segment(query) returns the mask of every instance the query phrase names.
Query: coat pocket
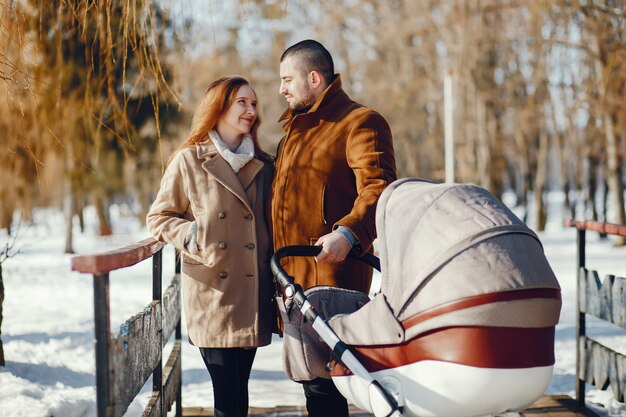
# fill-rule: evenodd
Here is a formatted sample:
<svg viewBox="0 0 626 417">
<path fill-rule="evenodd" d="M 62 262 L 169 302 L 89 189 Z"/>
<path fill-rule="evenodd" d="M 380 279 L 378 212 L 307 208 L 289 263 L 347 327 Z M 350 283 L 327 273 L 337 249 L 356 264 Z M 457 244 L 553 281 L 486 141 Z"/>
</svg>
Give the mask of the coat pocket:
<svg viewBox="0 0 626 417">
<path fill-rule="evenodd" d="M 223 288 L 229 284 L 227 283 L 229 276 L 228 272 L 218 267 L 211 267 L 204 264 L 200 264 L 184 263 L 182 271 L 184 276 L 186 276 L 205 285 L 217 288 Z"/>
<path fill-rule="evenodd" d="M 181 252 L 183 265 L 202 265 L 202 262 L 198 260 L 193 258 L 190 256 L 186 254 Z"/>
<path fill-rule="evenodd" d="M 317 285 L 319 274 L 319 264 L 311 258 L 313 267 L 313 276 L 309 278 L 311 278 L 315 284 L 316 285 Z M 315 238 L 316 237 L 309 237 L 309 244 L 314 247 L 316 243 L 319 239 L 319 237 Z"/>
<path fill-rule="evenodd" d="M 321 215 L 322 221 L 324 225 L 327 225 L 326 207 L 325 200 L 326 188 L 326 184 L 322 184 L 321 194 L 321 198 L 320 205 Z"/>
</svg>

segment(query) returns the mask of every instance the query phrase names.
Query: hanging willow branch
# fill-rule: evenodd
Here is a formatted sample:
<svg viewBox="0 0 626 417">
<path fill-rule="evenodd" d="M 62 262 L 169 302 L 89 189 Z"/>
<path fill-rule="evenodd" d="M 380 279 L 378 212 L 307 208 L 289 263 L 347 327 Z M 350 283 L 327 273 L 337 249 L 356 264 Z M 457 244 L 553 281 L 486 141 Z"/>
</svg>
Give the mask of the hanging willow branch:
<svg viewBox="0 0 626 417">
<path fill-rule="evenodd" d="M 161 100 L 180 105 L 179 99 L 168 83 L 159 54 L 159 43 L 164 42 L 162 33 L 169 18 L 156 2 L 145 0 L 102 1 L 86 0 L 15 1 L 0 0 L 0 62 L 0 79 L 5 85 L 0 87 L 0 92 L 11 93 L 26 87 L 40 96 L 35 101 L 55 100 L 55 107 L 72 105 L 108 131 L 112 131 L 122 147 L 133 147 L 134 125 L 129 119 L 129 100 L 138 95 L 150 96 L 158 126 L 158 109 Z"/>
</svg>

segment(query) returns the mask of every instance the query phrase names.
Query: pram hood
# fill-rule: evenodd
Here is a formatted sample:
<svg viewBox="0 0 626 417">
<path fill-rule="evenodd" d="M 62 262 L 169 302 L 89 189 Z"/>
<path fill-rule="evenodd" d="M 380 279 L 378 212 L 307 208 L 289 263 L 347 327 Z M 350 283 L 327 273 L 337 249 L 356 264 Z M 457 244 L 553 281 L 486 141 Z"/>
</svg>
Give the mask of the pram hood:
<svg viewBox="0 0 626 417">
<path fill-rule="evenodd" d="M 462 325 L 512 326 L 521 327 L 543 327 L 557 324 L 560 308 L 560 299 L 535 298 L 495 303 L 468 308 L 420 321 L 420 324 L 409 329 L 402 322 L 416 315 L 453 302 L 477 295 L 508 292 L 525 289 L 559 289 L 558 283 L 545 257 L 538 237 L 499 200 L 483 188 L 466 184 L 436 184 L 416 178 L 404 178 L 396 181 L 387 187 L 378 202 L 376 218 L 378 240 L 377 247 L 381 263 L 381 293 L 357 312 L 332 319 L 330 325 L 345 343 L 361 345 L 399 343 L 422 332 L 445 326 Z M 363 323 L 368 323 L 370 329 L 363 329 Z"/>
</svg>

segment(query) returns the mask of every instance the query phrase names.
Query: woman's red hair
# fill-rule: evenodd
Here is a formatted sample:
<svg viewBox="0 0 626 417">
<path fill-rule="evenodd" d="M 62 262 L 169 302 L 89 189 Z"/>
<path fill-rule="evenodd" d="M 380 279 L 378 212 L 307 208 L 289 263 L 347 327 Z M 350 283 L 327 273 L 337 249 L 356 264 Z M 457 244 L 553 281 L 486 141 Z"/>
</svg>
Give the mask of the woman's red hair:
<svg viewBox="0 0 626 417">
<path fill-rule="evenodd" d="M 203 95 L 193 117 L 190 134 L 184 143 L 177 150 L 193 146 L 197 143 L 207 141 L 209 132 L 215 128 L 220 118 L 230 107 L 236 99 L 236 94 L 240 87 L 245 85 L 250 86 L 249 82 L 245 78 L 238 76 L 222 77 L 216 80 L 211 83 Z M 258 115 L 252 126 L 250 132 L 251 137 L 254 144 L 256 157 L 265 162 L 272 162 L 272 157 L 262 150 L 258 142 L 257 133 L 260 122 Z"/>
</svg>

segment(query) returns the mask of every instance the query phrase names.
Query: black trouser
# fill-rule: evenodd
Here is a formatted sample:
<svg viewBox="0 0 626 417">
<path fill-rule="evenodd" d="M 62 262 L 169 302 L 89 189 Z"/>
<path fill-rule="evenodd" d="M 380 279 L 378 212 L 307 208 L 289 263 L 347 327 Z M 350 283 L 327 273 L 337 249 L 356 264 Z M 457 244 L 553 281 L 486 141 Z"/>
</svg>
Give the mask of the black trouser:
<svg viewBox="0 0 626 417">
<path fill-rule="evenodd" d="M 211 377 L 214 394 L 214 417 L 247 417 L 248 411 L 248 383 L 252 365 L 256 352 L 256 348 L 249 349 L 237 348 L 199 348 L 202 356 Z"/>
<path fill-rule="evenodd" d="M 304 391 L 306 399 L 306 404 L 309 417 L 348 417 L 349 415 L 347 400 L 342 396 L 330 379 L 317 378 L 313 380 L 303 382 Z"/>
</svg>

